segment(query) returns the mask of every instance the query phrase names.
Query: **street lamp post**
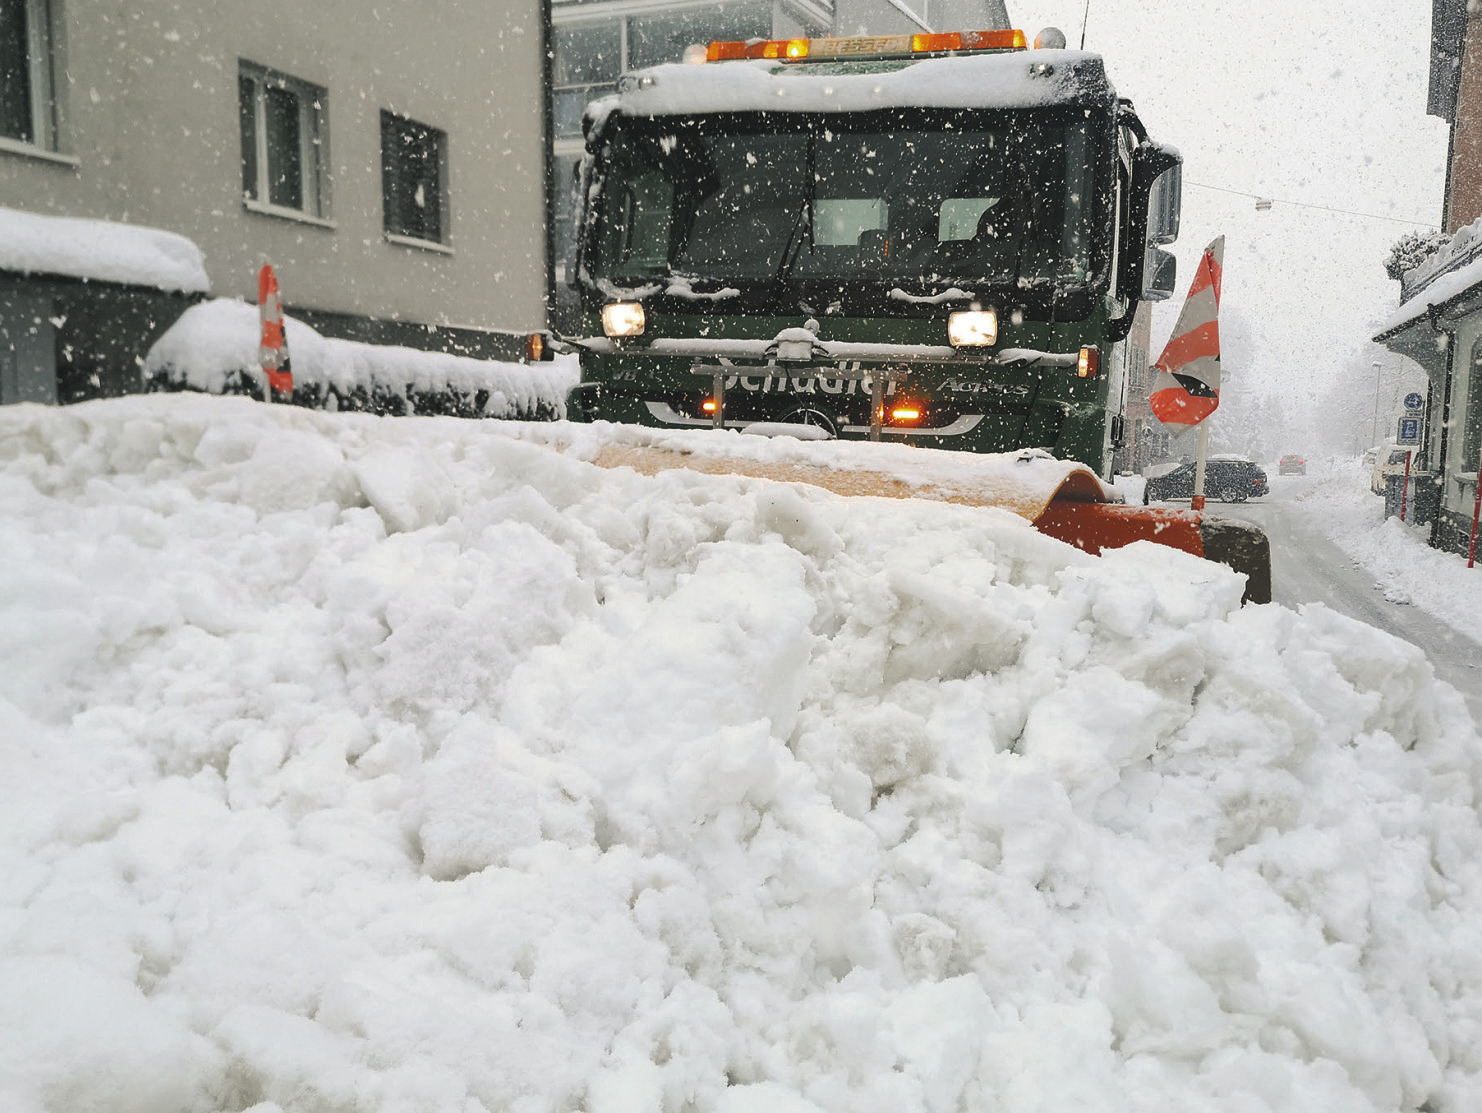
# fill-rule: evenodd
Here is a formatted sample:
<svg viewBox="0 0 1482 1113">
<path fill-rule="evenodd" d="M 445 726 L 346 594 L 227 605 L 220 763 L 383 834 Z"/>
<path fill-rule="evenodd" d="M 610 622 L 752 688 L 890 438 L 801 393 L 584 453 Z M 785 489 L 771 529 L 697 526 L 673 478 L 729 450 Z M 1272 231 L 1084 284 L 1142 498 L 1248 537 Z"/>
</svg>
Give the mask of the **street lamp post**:
<svg viewBox="0 0 1482 1113">
<path fill-rule="evenodd" d="M 1382 362 L 1377 360 L 1372 362 L 1376 375 L 1375 384 L 1374 419 L 1371 434 L 1371 445 L 1378 443 L 1377 433 L 1378 429 L 1380 398 L 1380 379 L 1382 368 Z"/>
</svg>

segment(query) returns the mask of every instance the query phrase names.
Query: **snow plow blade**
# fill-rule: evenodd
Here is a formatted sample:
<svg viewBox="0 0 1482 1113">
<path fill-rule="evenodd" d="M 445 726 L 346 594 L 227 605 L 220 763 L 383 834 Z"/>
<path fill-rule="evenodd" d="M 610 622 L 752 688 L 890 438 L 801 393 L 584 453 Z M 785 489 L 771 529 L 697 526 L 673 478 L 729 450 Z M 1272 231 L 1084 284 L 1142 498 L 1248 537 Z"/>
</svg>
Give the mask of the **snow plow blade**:
<svg viewBox="0 0 1482 1113">
<path fill-rule="evenodd" d="M 1210 516 L 1200 511 L 1106 503 L 1053 501 L 1033 523 L 1042 532 L 1094 554 L 1142 539 L 1164 544 L 1228 566 L 1248 577 L 1242 602 L 1267 603 L 1271 601 L 1271 569 L 1269 539 L 1257 526 L 1241 521 Z"/>
<path fill-rule="evenodd" d="M 1248 577 L 1243 602 L 1269 603 L 1271 596 L 1269 541 L 1257 526 L 1192 510 L 1127 504 L 1082 463 L 1057 460 L 1040 449 L 990 455 L 883 444 L 830 440 L 783 443 L 781 438 L 617 427 L 625 431 L 615 440 L 607 440 L 592 454 L 593 462 L 606 467 L 628 467 L 647 475 L 678 468 L 710 474 L 727 474 L 810 484 L 844 495 L 924 499 L 1007 509 L 1032 522 L 1040 531 L 1093 554 L 1143 539 L 1228 565 Z"/>
</svg>

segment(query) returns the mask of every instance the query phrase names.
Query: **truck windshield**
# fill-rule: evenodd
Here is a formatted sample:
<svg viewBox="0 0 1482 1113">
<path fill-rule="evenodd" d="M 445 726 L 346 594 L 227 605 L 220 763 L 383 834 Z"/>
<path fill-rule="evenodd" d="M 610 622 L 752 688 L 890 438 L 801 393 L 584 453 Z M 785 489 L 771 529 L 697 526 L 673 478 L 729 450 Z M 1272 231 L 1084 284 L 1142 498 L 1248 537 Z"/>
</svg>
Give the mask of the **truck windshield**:
<svg viewBox="0 0 1482 1113">
<path fill-rule="evenodd" d="M 993 127 L 959 115 L 925 127 L 898 127 L 902 115 L 867 128 L 847 119 L 807 120 L 730 117 L 620 119 L 612 121 L 604 142 L 600 197 L 587 267 L 593 275 L 619 282 L 643 282 L 671 276 L 740 284 L 783 280 L 987 285 L 1086 282 L 1095 265 L 1097 139 L 1085 112 L 1054 120 L 1003 119 Z"/>
</svg>

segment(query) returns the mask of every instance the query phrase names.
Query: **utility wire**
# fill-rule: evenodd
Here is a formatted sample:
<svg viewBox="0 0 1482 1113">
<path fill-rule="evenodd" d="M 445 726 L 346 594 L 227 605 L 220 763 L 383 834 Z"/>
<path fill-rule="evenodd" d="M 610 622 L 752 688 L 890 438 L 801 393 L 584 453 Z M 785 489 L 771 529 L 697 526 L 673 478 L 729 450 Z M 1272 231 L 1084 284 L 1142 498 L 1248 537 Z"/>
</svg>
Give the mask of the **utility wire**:
<svg viewBox="0 0 1482 1113">
<path fill-rule="evenodd" d="M 1333 213 L 1387 221 L 1438 230 L 1438 224 L 1361 212 L 1322 205 L 1273 198 L 1266 195 L 1252 193 L 1190 181 L 1186 181 L 1185 185 L 1251 198 L 1257 201 L 1263 201 L 1296 207 L 1319 210 Z"/>
</svg>

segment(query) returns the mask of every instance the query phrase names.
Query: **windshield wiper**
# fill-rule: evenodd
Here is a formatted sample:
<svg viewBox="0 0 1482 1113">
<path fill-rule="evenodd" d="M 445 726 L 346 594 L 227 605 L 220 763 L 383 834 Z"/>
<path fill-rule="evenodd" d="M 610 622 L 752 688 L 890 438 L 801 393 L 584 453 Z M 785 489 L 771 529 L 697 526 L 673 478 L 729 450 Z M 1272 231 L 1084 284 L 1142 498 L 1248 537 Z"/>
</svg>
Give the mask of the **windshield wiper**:
<svg viewBox="0 0 1482 1113">
<path fill-rule="evenodd" d="M 774 280 L 774 284 L 781 284 L 788 276 L 806 240 L 811 240 L 813 232 L 811 216 L 816 185 L 815 159 L 816 139 L 810 134 L 805 142 L 804 189 L 800 210 L 786 241 Z"/>
<path fill-rule="evenodd" d="M 811 223 L 810 214 L 812 206 L 810 200 L 805 198 L 800 206 L 800 210 L 787 239 L 773 282 L 780 283 L 786 279 L 801 251 L 805 239 L 811 238 Z"/>
</svg>

